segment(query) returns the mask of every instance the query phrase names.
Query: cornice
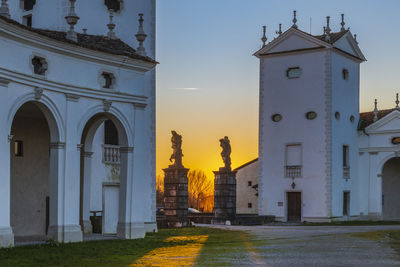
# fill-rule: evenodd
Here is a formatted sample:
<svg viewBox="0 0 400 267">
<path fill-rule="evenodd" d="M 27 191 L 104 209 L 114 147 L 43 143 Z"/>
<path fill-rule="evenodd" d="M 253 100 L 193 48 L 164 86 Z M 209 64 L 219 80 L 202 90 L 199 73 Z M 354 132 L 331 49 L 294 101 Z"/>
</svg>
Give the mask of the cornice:
<svg viewBox="0 0 400 267">
<path fill-rule="evenodd" d="M 9 81 L 11 80 L 7 79 L 0 77 L 0 86 L 4 87 L 8 87 L 8 84 L 11 82 Z"/>
<path fill-rule="evenodd" d="M 72 44 L 52 39 L 52 38 L 27 30 L 1 20 L 0 21 L 0 35 L 28 45 L 47 50 L 56 53 L 85 60 L 99 63 L 107 65 L 112 65 L 117 67 L 135 70 L 143 72 L 146 72 L 154 68 L 157 64 L 130 58 L 126 56 L 116 55 L 112 55 L 107 53 L 85 48 Z"/>
</svg>

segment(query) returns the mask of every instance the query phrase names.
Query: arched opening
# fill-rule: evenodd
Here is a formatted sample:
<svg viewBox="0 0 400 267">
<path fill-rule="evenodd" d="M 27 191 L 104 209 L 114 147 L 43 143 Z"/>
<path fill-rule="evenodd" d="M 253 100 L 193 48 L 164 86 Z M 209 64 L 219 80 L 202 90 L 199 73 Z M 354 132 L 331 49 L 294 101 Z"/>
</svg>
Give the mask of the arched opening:
<svg viewBox="0 0 400 267">
<path fill-rule="evenodd" d="M 58 132 L 54 118 L 49 110 L 45 105 L 38 102 L 27 102 L 20 107 L 13 118 L 10 134 L 12 138 L 10 144 L 10 178 L 11 183 L 10 192 L 10 215 L 11 225 L 17 242 L 27 240 L 45 240 L 51 220 L 50 216 L 58 210 L 55 209 L 51 212 L 50 202 L 52 179 L 58 179 L 54 172 L 54 164 L 51 163 L 51 157 L 54 163 L 57 161 L 50 151 L 50 145 L 51 141 L 58 141 Z"/>
<path fill-rule="evenodd" d="M 400 157 L 396 157 L 389 160 L 384 164 L 382 172 L 382 215 L 384 220 L 392 220 L 400 221 Z"/>
<path fill-rule="evenodd" d="M 125 205 L 119 205 L 125 202 L 125 197 L 119 192 L 124 192 L 126 177 L 127 163 L 127 159 L 121 155 L 120 148 L 128 146 L 127 141 L 127 136 L 124 128 L 120 121 L 112 115 L 107 113 L 100 113 L 91 118 L 87 123 L 83 132 L 81 141 L 82 145 L 81 154 L 81 201 L 80 218 L 82 229 L 85 234 L 93 233 L 104 234 L 117 234 L 118 221 L 123 221 L 123 212 L 119 209 L 125 209 Z"/>
</svg>

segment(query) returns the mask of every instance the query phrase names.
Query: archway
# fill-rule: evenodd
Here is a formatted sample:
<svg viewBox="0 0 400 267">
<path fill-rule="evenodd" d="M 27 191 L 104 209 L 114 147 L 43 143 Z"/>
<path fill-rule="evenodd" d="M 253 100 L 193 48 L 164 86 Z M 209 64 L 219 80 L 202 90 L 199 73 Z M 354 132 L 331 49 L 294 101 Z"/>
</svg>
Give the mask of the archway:
<svg viewBox="0 0 400 267">
<path fill-rule="evenodd" d="M 128 141 L 126 132 L 123 125 L 116 117 L 108 113 L 105 112 L 96 114 L 86 124 L 83 131 L 81 141 L 82 145 L 81 154 L 81 183 L 80 222 L 84 233 L 91 233 L 116 234 L 118 222 L 124 220 L 124 212 L 119 210 L 125 209 L 125 195 L 120 192 L 125 192 L 126 179 L 127 173 L 127 158 L 121 155 L 120 147 L 128 147 Z"/>
<path fill-rule="evenodd" d="M 59 161 L 51 151 L 51 142 L 56 142 L 60 139 L 55 120 L 49 109 L 44 104 L 34 101 L 30 101 L 22 105 L 15 114 L 12 122 L 10 134 L 12 138 L 10 144 L 10 216 L 11 224 L 16 240 L 41 240 L 46 238 L 48 230 L 51 220 L 51 216 L 56 217 L 53 213 L 57 213 L 57 209 L 50 208 L 52 186 L 57 183 L 52 181 L 52 179 L 58 179 L 54 167 L 58 164 L 51 164 Z"/>
<path fill-rule="evenodd" d="M 400 157 L 396 157 L 388 160 L 384 165 L 382 171 L 382 216 L 384 220 L 392 220 L 400 221 Z"/>
</svg>

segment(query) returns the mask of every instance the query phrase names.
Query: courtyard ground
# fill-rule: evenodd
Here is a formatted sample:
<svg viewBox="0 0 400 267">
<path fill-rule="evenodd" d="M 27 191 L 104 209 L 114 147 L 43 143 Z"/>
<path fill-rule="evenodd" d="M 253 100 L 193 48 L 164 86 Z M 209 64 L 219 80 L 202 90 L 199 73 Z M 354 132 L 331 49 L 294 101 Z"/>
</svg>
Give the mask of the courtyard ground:
<svg viewBox="0 0 400 267">
<path fill-rule="evenodd" d="M 51 243 L 46 245 L 39 245 L 0 249 L 0 266 L 189 266 L 193 265 L 202 266 L 348 266 L 400 266 L 400 225 L 385 225 L 373 226 L 369 225 L 353 226 L 324 226 L 318 225 L 306 226 L 219 226 L 199 225 L 200 227 L 180 229 L 161 230 L 157 233 L 149 234 L 145 239 L 137 240 L 109 240 L 70 244 Z"/>
</svg>

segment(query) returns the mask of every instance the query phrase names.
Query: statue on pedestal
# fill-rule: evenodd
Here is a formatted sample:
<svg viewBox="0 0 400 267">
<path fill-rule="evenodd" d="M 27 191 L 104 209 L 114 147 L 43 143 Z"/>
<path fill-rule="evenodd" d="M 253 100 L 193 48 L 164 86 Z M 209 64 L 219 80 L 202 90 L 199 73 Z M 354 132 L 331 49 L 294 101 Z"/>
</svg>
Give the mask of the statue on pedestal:
<svg viewBox="0 0 400 267">
<path fill-rule="evenodd" d="M 170 158 L 170 162 L 172 162 L 172 160 L 174 160 L 174 164 L 170 165 L 170 167 L 183 167 L 182 163 L 182 159 L 183 155 L 181 145 L 182 147 L 182 136 L 180 135 L 175 131 L 171 131 L 172 135 L 171 139 L 173 152 Z"/>
<path fill-rule="evenodd" d="M 231 147 L 229 139 L 226 135 L 224 138 L 220 139 L 220 145 L 222 148 L 222 150 L 221 155 L 225 165 L 224 169 L 228 171 L 232 170 L 231 169 L 231 157 L 230 159 L 231 151 Z"/>
</svg>

